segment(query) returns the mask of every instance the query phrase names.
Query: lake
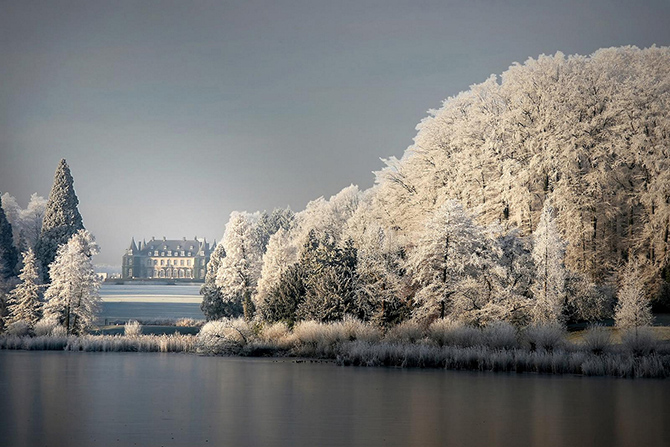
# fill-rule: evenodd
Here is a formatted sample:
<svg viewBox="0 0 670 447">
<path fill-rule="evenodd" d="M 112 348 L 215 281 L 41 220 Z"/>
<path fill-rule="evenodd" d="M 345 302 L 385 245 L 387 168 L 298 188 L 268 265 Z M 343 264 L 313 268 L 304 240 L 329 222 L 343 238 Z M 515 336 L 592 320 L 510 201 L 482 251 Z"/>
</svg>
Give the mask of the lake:
<svg viewBox="0 0 670 447">
<path fill-rule="evenodd" d="M 0 352 L 0 437 L 2 446 L 379 446 L 632 446 L 670 446 L 670 387 L 668 381 L 523 375 L 426 370 L 339 367 L 328 363 L 297 363 L 293 360 L 204 357 L 180 354 L 47 352 L 5 352 Z"/>
<path fill-rule="evenodd" d="M 200 309 L 200 305 L 202 298 L 199 294 L 201 284 L 189 285 L 147 285 L 143 284 L 129 285 L 103 284 L 100 290 L 102 301 L 101 311 L 97 319 L 102 325 L 107 321 L 112 321 L 136 319 L 176 319 L 183 318 L 204 319 L 204 315 Z"/>
</svg>

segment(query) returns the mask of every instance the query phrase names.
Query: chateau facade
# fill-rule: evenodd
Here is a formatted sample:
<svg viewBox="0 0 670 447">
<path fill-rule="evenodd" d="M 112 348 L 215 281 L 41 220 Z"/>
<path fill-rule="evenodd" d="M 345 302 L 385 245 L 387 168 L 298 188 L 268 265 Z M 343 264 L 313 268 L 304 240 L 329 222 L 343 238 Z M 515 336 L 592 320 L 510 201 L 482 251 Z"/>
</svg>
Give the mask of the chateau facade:
<svg viewBox="0 0 670 447">
<path fill-rule="evenodd" d="M 157 240 L 153 238 L 149 242 L 141 241 L 138 245 L 133 238 L 122 259 L 122 279 L 181 279 L 204 280 L 207 264 L 216 245 L 216 241 L 210 246 L 205 239 L 201 240 L 195 238 L 191 240 L 184 238 L 180 240 Z"/>
</svg>

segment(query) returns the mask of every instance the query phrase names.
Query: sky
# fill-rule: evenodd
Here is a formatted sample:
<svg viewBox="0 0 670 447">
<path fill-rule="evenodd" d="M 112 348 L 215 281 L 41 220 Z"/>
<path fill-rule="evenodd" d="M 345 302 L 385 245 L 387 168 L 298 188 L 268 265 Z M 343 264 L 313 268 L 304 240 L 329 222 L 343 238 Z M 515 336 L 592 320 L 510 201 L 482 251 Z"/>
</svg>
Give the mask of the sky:
<svg viewBox="0 0 670 447">
<path fill-rule="evenodd" d="M 297 212 L 319 196 L 329 197 L 352 183 L 364 189 L 374 185 L 373 172 L 384 167 L 379 158 L 400 157 L 413 140 L 418 122 L 446 99 L 517 63 L 542 54 L 589 54 L 602 47 L 633 45 L 640 47 L 670 45 L 670 1 L 610 0 L 316 1 L 129 1 L 107 0 L 61 1 L 0 0 L 0 192 L 10 192 L 24 208 L 32 192 L 48 197 L 58 160 L 66 158 L 73 176 L 85 227 L 95 235 L 102 251 L 96 263 L 118 265 L 131 239 L 202 237 L 220 240 L 231 210 L 257 211 L 289 206 Z"/>
</svg>

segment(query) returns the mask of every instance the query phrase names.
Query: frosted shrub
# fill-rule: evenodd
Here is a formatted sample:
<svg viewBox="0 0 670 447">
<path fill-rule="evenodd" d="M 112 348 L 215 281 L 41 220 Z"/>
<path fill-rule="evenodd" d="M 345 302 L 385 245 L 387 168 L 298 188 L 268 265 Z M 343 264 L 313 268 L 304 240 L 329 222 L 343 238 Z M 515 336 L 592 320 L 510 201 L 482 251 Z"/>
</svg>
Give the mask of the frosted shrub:
<svg viewBox="0 0 670 447">
<path fill-rule="evenodd" d="M 65 327 L 61 325 L 58 325 L 52 329 L 50 335 L 53 337 L 66 337 L 67 335 L 67 331 Z"/>
<path fill-rule="evenodd" d="M 262 328 L 260 335 L 261 340 L 268 342 L 277 342 L 282 339 L 288 336 L 290 332 L 286 323 L 282 322 L 275 322 L 277 323 L 267 324 Z"/>
<path fill-rule="evenodd" d="M 34 331 L 36 336 L 45 336 L 52 335 L 53 330 L 59 326 L 58 322 L 56 318 L 43 318 L 36 323 L 34 327 Z"/>
<path fill-rule="evenodd" d="M 559 323 L 546 323 L 528 327 L 525 332 L 525 338 L 529 345 L 531 351 L 540 350 L 552 351 L 564 345 L 565 339 L 565 329 Z"/>
<path fill-rule="evenodd" d="M 655 351 L 657 342 L 651 328 L 646 326 L 644 327 L 631 328 L 622 333 L 622 346 L 624 350 L 636 356 L 645 356 Z"/>
<path fill-rule="evenodd" d="M 11 323 L 7 326 L 6 333 L 11 336 L 25 336 L 29 335 L 30 330 L 30 326 L 28 322 L 24 320 L 19 320 Z"/>
<path fill-rule="evenodd" d="M 431 324 L 428 329 L 428 337 L 440 346 L 454 346 L 467 347 L 476 346 L 481 344 L 481 331 L 473 327 L 464 325 L 449 319 L 438 319 Z"/>
<path fill-rule="evenodd" d="M 601 354 L 607 351 L 611 345 L 610 330 L 599 324 L 593 324 L 595 325 L 590 325 L 584 335 L 584 345 L 586 349 L 595 354 Z"/>
<path fill-rule="evenodd" d="M 134 320 L 130 320 L 125 324 L 124 329 L 124 335 L 127 336 L 137 336 L 141 335 L 142 331 L 142 326 L 138 321 Z"/>
<path fill-rule="evenodd" d="M 387 333 L 385 338 L 388 342 L 415 343 L 424 337 L 422 326 L 414 320 L 407 320 L 391 328 Z"/>
<path fill-rule="evenodd" d="M 494 322 L 486 326 L 483 331 L 483 335 L 484 343 L 489 347 L 493 349 L 511 349 L 517 347 L 518 345 L 516 329 L 509 323 L 500 321 L 498 322 Z"/>
<path fill-rule="evenodd" d="M 295 326 L 293 330 L 293 336 L 298 344 L 315 348 L 318 346 L 323 346 L 334 342 L 332 333 L 326 325 L 312 320 L 302 321 Z"/>
<path fill-rule="evenodd" d="M 201 327 L 205 324 L 204 320 L 196 320 L 192 318 L 180 318 L 182 319 L 178 319 L 175 323 L 175 326 L 180 327 Z"/>
<path fill-rule="evenodd" d="M 358 340 L 368 342 L 374 342 L 379 341 L 381 337 L 381 333 L 379 329 L 356 318 L 348 316 L 347 315 L 342 322 L 338 323 L 342 328 L 343 339 L 351 341 Z"/>
<path fill-rule="evenodd" d="M 250 332 L 250 328 L 243 319 L 239 319 L 231 320 L 225 319 L 218 321 L 210 321 L 203 326 L 197 336 L 196 349 L 198 353 L 210 355 L 229 355 L 238 354 L 247 343 Z"/>
</svg>

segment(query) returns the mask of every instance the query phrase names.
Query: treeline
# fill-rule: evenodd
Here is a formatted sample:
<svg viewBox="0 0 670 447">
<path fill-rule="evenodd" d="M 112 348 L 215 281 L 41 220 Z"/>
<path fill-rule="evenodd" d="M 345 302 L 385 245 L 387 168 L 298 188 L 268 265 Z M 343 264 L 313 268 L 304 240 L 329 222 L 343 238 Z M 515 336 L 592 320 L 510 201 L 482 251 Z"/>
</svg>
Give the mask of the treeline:
<svg viewBox="0 0 670 447">
<path fill-rule="evenodd" d="M 441 317 L 482 328 L 494 321 L 507 321 L 519 327 L 532 324 L 595 321 L 614 316 L 621 327 L 651 324 L 650 299 L 667 299 L 669 263 L 668 244 L 670 221 L 670 156 L 668 110 L 670 51 L 666 48 L 639 49 L 627 47 L 600 50 L 589 57 L 555 55 L 513 66 L 498 79 L 494 77 L 447 101 L 420 124 L 418 136 L 401 160 L 389 159 L 373 188 L 362 192 L 352 185 L 328 200 L 319 197 L 298 214 L 279 209 L 271 213 L 233 213 L 208 268 L 202 308 L 208 319 L 240 316 L 266 322 L 337 321 L 349 315 L 387 329 L 409 319 L 427 324 Z"/>
</svg>

